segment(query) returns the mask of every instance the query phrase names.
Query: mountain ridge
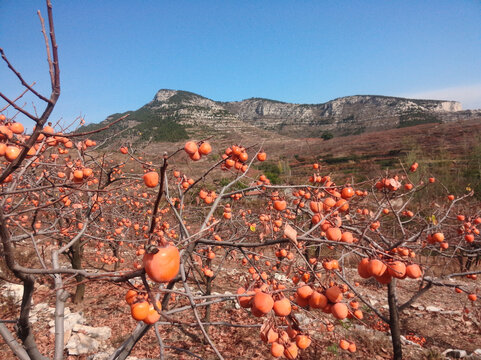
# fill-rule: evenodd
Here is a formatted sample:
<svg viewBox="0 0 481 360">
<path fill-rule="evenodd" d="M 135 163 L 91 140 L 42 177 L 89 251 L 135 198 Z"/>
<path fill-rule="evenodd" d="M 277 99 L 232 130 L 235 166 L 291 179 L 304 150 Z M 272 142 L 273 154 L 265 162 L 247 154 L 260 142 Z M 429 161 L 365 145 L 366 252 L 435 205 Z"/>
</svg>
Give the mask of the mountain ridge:
<svg viewBox="0 0 481 360">
<path fill-rule="evenodd" d="M 362 133 L 421 124 L 471 119 L 481 117 L 481 110 L 463 110 L 460 102 L 447 100 L 413 99 L 382 95 L 354 95 L 337 98 L 320 104 L 297 104 L 262 98 L 254 97 L 238 101 L 216 101 L 190 91 L 167 89 L 159 89 L 152 100 L 137 110 L 133 111 L 125 123 L 119 125 L 117 130 L 121 129 L 127 131 L 143 140 L 164 141 L 175 141 L 185 138 L 216 133 L 235 133 L 241 131 L 264 131 L 266 136 L 271 132 L 290 137 L 325 137 L 353 135 Z M 92 127 L 99 126 L 113 120 L 113 116 L 109 116 L 105 121 Z M 173 131 L 173 136 L 169 137 L 168 131 Z"/>
<path fill-rule="evenodd" d="M 154 96 L 154 100 L 160 97 L 167 99 L 166 95 L 172 94 L 170 95 L 186 94 L 205 99 L 221 104 L 237 103 L 241 103 L 246 101 L 259 100 L 276 103 L 297 105 L 314 106 L 318 106 L 338 101 L 343 99 L 358 98 L 380 98 L 400 100 L 406 100 L 418 103 L 420 102 L 429 103 L 448 103 L 453 104 L 456 110 L 446 110 L 449 111 L 461 111 L 462 107 L 461 103 L 457 101 L 444 99 L 418 99 L 403 97 L 386 95 L 366 94 L 356 94 L 339 97 L 320 103 L 296 103 L 260 97 L 252 97 L 240 100 L 224 101 L 217 101 L 199 94 L 185 90 L 165 89 L 165 88 L 157 91 L 156 95 Z"/>
</svg>

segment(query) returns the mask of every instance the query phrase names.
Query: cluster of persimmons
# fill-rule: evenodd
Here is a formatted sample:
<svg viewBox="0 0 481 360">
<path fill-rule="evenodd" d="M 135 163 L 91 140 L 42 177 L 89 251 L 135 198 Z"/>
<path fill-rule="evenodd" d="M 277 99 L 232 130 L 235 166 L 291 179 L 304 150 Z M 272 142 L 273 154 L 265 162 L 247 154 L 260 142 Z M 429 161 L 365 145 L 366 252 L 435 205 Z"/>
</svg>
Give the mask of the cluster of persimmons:
<svg viewBox="0 0 481 360">
<path fill-rule="evenodd" d="M 405 207 L 397 211 L 389 201 L 417 191 L 423 187 L 410 181 L 407 172 L 371 181 L 371 188 L 357 189 L 355 184 L 336 185 L 329 174 L 321 174 L 321 164 L 312 165 L 307 185 L 273 186 L 265 175 L 251 166 L 253 161 L 266 161 L 267 155 L 262 149 L 252 156 L 253 148 L 234 144 L 220 154 L 219 170 L 244 183 L 241 189 L 226 193 L 203 180 L 204 174 L 189 176 L 178 170 L 167 171 L 165 185 L 169 192 L 161 188 L 159 165 L 155 165 L 130 152 L 125 145 L 120 148 L 122 160 L 118 162 L 97 150 L 95 141 L 87 139 L 77 142 L 47 125 L 27 155 L 28 164 L 20 175 L 13 173 L 3 184 L 7 225 L 18 238 L 25 232 L 43 236 L 38 243 L 44 246 L 61 246 L 82 234 L 82 246 L 93 249 L 98 267 L 106 270 L 113 266 L 122 270 L 141 269 L 151 283 L 164 284 L 178 280 L 182 255 L 193 260 L 189 266 L 197 266 L 196 271 L 211 282 L 223 267 L 215 260 L 220 252 L 236 261 L 245 272 L 244 285 L 238 288 L 236 296 L 240 306 L 265 321 L 260 333 L 262 341 L 269 344 L 272 356 L 295 359 L 299 352 L 311 346 L 312 336 L 298 324 L 294 316 L 295 312 L 314 312 L 323 314 L 326 328 L 332 330 L 337 321 L 362 321 L 364 316 L 359 306 L 360 302 L 347 284 L 337 277 L 344 264 L 334 251 L 350 252 L 357 264 L 358 275 L 364 279 L 373 278 L 381 284 L 388 284 L 394 279 L 419 279 L 423 277 L 423 267 L 416 263 L 416 252 L 424 249 L 455 250 L 450 244 L 474 247 L 480 243 L 478 226 L 481 222 L 479 214 L 459 215 L 451 219 L 457 231 L 445 230 L 433 221 L 425 233 L 416 215 Z M 160 319 L 161 303 L 153 300 L 151 289 L 130 284 L 126 296 L 133 319 L 152 325 Z M 17 157 L 28 138 L 22 125 L 0 114 L 0 156 L 4 156 L 3 169 Z M 183 147 L 184 153 L 194 162 L 214 151 L 208 141 L 189 141 Z M 408 243 L 389 246 L 396 243 L 385 229 L 395 222 L 412 236 L 416 231 L 423 235 Z M 269 242 L 259 252 L 243 251 L 241 237 L 261 244 Z M 208 245 L 197 244 L 185 254 L 188 242 L 183 241 L 188 230 L 197 235 L 188 239 L 211 241 Z M 341 339 L 338 347 L 351 352 L 357 351 L 354 341 Z M 154 208 L 155 191 L 169 197 L 159 204 L 160 210 Z M 467 293 L 469 300 L 476 301 L 476 292 L 456 287 L 456 292 Z M 201 215 L 207 215 L 212 206 L 217 206 L 201 227 Z M 331 250 L 329 257 L 321 255 L 320 247 Z M 388 202 L 372 201 L 371 193 Z M 453 194 L 444 199 L 447 204 L 456 200 Z M 419 167 L 416 162 L 408 169 L 414 173 Z M 141 167 L 142 173 L 135 173 L 134 166 Z M 239 248 L 243 253 L 239 257 L 233 248 Z M 476 280 L 476 275 L 469 275 L 469 279 Z M 433 185 L 434 177 L 427 182 Z"/>
</svg>

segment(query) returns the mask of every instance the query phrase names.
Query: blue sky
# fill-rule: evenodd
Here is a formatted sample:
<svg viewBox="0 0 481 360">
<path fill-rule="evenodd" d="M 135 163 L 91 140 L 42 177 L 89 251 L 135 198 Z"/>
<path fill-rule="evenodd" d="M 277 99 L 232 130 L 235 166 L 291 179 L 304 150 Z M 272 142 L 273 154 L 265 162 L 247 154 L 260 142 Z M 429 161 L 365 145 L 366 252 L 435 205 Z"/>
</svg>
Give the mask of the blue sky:
<svg viewBox="0 0 481 360">
<path fill-rule="evenodd" d="M 207 1 L 145 1 L 103 0 L 63 1 L 53 0 L 55 25 L 59 45 L 62 93 L 52 119 L 71 120 L 82 113 L 87 122 L 99 122 L 111 113 L 137 109 L 152 99 L 157 89 L 166 88 L 188 90 L 219 101 L 240 100 L 251 97 L 262 97 L 297 103 L 321 103 L 338 97 L 357 94 L 372 94 L 457 100 L 463 102 L 463 108 L 481 108 L 481 2 L 477 0 L 436 0 L 282 1 Z M 45 53 L 36 10 L 40 9 L 46 18 L 44 1 L 0 0 L 0 46 L 28 82 L 37 81 L 36 89 L 49 93 L 49 82 Z M 0 66 L 0 91 L 14 98 L 22 90 L 3 62 Z M 26 97 L 27 107 L 31 109 L 32 97 Z"/>
</svg>

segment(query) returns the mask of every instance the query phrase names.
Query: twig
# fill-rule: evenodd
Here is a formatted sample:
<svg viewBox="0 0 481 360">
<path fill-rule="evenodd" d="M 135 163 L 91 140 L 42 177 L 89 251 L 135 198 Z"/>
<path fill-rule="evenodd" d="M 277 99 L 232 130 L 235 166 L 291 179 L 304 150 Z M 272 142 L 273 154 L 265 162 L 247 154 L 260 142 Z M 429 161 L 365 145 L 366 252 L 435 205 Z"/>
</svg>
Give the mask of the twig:
<svg viewBox="0 0 481 360">
<path fill-rule="evenodd" d="M 198 324 L 205 338 L 216 354 L 219 359 L 222 360 L 224 359 L 210 338 L 205 329 L 200 318 L 188 284 L 187 283 L 183 261 L 181 261 L 180 268 L 182 279 L 183 285 L 187 295 L 195 317 Z"/>
<path fill-rule="evenodd" d="M 15 103 L 21 98 L 29 91 L 28 88 L 24 90 L 18 97 L 11 101 L 14 103 Z M 4 107 L 0 109 L 0 112 L 2 112 L 6 110 L 10 105 L 9 103 L 4 106 Z M 37 82 L 33 82 L 31 86 L 30 84 L 30 87 L 33 87 L 36 83 Z"/>
<path fill-rule="evenodd" d="M 115 124 L 123 120 L 129 116 L 131 115 L 129 114 L 127 114 L 123 116 L 110 123 L 103 127 L 98 129 L 86 132 L 79 133 L 75 133 L 64 135 L 62 135 L 62 137 L 69 138 L 77 137 L 81 137 L 89 135 L 103 131 L 109 128 Z"/>
</svg>

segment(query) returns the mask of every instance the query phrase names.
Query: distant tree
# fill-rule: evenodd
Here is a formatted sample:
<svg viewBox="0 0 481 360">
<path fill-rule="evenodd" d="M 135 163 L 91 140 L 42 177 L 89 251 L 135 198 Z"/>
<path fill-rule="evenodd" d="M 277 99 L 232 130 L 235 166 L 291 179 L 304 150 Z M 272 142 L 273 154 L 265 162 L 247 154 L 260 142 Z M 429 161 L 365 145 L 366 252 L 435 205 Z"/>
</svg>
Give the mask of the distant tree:
<svg viewBox="0 0 481 360">
<path fill-rule="evenodd" d="M 330 132 L 323 132 L 321 136 L 322 139 L 327 140 L 331 139 L 335 136 Z"/>
</svg>

